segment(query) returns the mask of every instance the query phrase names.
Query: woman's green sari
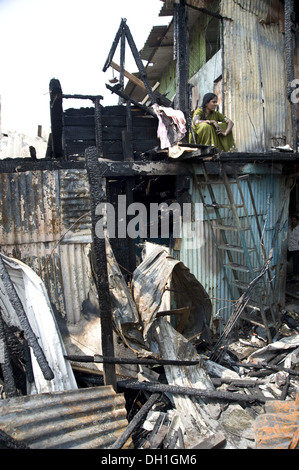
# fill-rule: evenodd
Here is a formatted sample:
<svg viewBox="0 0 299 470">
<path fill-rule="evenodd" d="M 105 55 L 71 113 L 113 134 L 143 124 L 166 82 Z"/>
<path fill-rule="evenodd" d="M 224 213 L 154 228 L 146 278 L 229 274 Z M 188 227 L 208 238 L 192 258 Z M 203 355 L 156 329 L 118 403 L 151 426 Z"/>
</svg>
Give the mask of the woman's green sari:
<svg viewBox="0 0 299 470">
<path fill-rule="evenodd" d="M 227 136 L 217 135 L 215 127 L 211 124 L 205 123 L 204 122 L 195 126 L 192 122 L 192 126 L 197 144 L 201 145 L 214 146 L 221 152 L 222 151 L 227 152 L 235 150 L 235 143 L 232 131 Z M 213 111 L 208 115 L 208 120 L 215 120 L 224 132 L 227 128 L 226 117 L 221 113 L 217 111 Z M 193 117 L 198 116 L 200 120 L 204 120 L 204 116 L 202 108 L 198 108 L 194 113 Z M 192 141 L 190 139 L 190 144 Z"/>
</svg>

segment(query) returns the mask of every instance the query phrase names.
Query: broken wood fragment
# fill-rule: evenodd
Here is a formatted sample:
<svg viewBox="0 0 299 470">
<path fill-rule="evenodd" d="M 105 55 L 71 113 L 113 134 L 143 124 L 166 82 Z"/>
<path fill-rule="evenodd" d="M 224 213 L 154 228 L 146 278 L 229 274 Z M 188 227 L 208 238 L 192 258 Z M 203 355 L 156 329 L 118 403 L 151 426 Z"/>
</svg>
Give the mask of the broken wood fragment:
<svg viewBox="0 0 299 470">
<path fill-rule="evenodd" d="M 297 372 L 292 369 L 265 363 L 261 362 L 257 364 L 251 363 L 246 363 L 232 362 L 232 365 L 247 368 L 266 369 L 271 373 L 271 371 L 285 371 L 292 375 L 297 376 L 299 375 L 299 371 Z"/>
<path fill-rule="evenodd" d="M 217 387 L 222 385 L 223 384 L 228 384 L 232 386 L 246 388 L 253 388 L 263 383 L 262 381 L 250 380 L 239 379 L 225 378 L 211 378 L 213 384 Z"/>
<path fill-rule="evenodd" d="M 121 449 L 129 438 L 132 433 L 137 426 L 146 415 L 148 412 L 152 407 L 156 401 L 158 401 L 161 396 L 161 393 L 157 393 L 153 394 L 134 417 L 127 427 L 123 433 L 110 448 L 111 449 Z"/>
<path fill-rule="evenodd" d="M 124 71 L 124 76 L 127 78 L 136 85 L 143 89 L 143 90 L 147 91 L 146 87 L 142 80 L 141 80 L 134 75 L 125 70 Z M 115 70 L 119 72 L 120 72 L 121 69 L 120 66 L 113 61 L 111 61 L 110 66 Z"/>
<path fill-rule="evenodd" d="M 117 86 L 111 87 L 110 85 L 106 84 L 106 88 L 108 89 L 113 93 L 115 93 L 122 98 L 127 101 L 129 101 L 131 102 L 137 107 L 156 118 L 157 118 L 156 114 L 148 107 L 136 101 L 130 97 L 120 90 Z"/>
</svg>

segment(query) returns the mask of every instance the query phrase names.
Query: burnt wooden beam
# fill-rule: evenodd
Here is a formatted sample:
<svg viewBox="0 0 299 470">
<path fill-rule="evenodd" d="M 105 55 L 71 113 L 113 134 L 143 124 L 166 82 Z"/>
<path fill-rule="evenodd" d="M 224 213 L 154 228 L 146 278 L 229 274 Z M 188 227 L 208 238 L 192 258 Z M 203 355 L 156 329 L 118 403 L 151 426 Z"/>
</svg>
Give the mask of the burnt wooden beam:
<svg viewBox="0 0 299 470">
<path fill-rule="evenodd" d="M 150 161 L 146 162 L 132 161 L 115 161 L 103 159 L 99 159 L 98 164 L 101 174 L 105 175 L 105 177 L 117 177 L 142 176 L 171 175 L 193 175 L 190 165 L 177 162 L 156 162 Z"/>
<path fill-rule="evenodd" d="M 115 442 L 109 449 L 121 449 L 124 445 L 140 422 L 145 418 L 147 414 L 153 406 L 161 397 L 161 393 L 153 393 L 150 397 L 130 422 L 129 424 L 123 433 Z"/>
<path fill-rule="evenodd" d="M 73 94 L 64 94 L 63 93 L 62 98 L 69 99 L 85 99 L 89 100 L 94 101 L 98 99 L 103 99 L 103 96 L 101 95 L 91 95 Z"/>
<path fill-rule="evenodd" d="M 175 108 L 181 110 L 186 115 L 188 115 L 189 109 L 189 90 L 188 86 L 189 74 L 189 49 L 188 26 L 188 11 L 185 0 L 180 0 L 180 2 L 174 4 L 175 41 L 175 56 L 177 63 L 177 82 L 175 104 Z"/>
<path fill-rule="evenodd" d="M 61 158 L 64 156 L 62 144 L 62 117 L 63 113 L 62 100 L 62 91 L 61 86 L 59 80 L 52 78 L 49 83 L 50 105 L 51 134 L 50 137 L 51 146 L 50 157 L 53 158 Z"/>
<path fill-rule="evenodd" d="M 126 106 L 126 129 L 122 133 L 123 153 L 123 157 L 125 161 L 134 161 L 133 146 L 133 135 L 132 116 L 131 105 L 130 101 L 127 101 Z M 128 252 L 128 256 L 127 261 L 128 263 L 127 268 L 132 274 L 136 267 L 136 251 L 135 240 L 127 235 Z M 135 180 L 134 176 L 131 176 L 126 179 L 126 201 L 127 209 L 134 201 L 133 195 L 133 191 L 135 184 Z M 133 218 L 133 216 L 129 216 L 129 220 Z"/>
<path fill-rule="evenodd" d="M 163 365 L 172 366 L 170 365 L 179 366 L 192 366 L 199 365 L 201 361 L 185 361 L 175 360 L 151 359 L 144 359 L 126 358 L 108 357 L 96 355 L 97 356 L 85 356 L 68 355 L 64 356 L 67 360 L 74 362 L 95 363 L 123 364 L 129 364 L 144 365 L 151 366 L 158 365 L 165 366 Z"/>
<path fill-rule="evenodd" d="M 125 53 L 126 37 L 124 33 L 124 30 L 122 30 L 121 38 L 120 55 L 120 73 L 119 82 L 123 90 L 124 88 L 124 78 L 125 68 L 124 70 L 125 64 Z M 121 105 L 123 101 L 123 100 L 120 96 L 119 98 L 119 104 Z"/>
<path fill-rule="evenodd" d="M 125 100 L 128 101 L 132 102 L 135 106 L 141 109 L 147 113 L 151 115 L 157 119 L 157 116 L 155 112 L 153 111 L 148 107 L 134 100 L 124 93 L 121 89 L 116 86 L 112 87 L 110 85 L 106 84 L 106 88 L 110 90 L 111 92 L 116 94 Z"/>
<path fill-rule="evenodd" d="M 94 257 L 94 266 L 96 274 L 96 282 L 101 320 L 101 328 L 102 350 L 104 356 L 114 356 L 113 332 L 112 313 L 109 289 L 109 284 L 107 268 L 106 245 L 105 238 L 97 236 L 95 227 L 98 220 L 102 215 L 96 216 L 96 209 L 98 205 L 107 202 L 106 191 L 106 179 L 102 177 L 102 173 L 97 160 L 98 153 L 88 148 L 85 153 L 86 157 L 86 165 L 90 187 L 90 199 L 92 227 L 92 234 Z M 105 385 L 112 385 L 116 391 L 116 381 L 115 364 L 108 363 L 104 363 L 104 379 Z"/>
<path fill-rule="evenodd" d="M 139 390 L 143 390 L 154 393 L 168 393 L 181 395 L 194 396 L 211 399 L 230 401 L 237 401 L 241 403 L 247 403 L 256 401 L 264 403 L 272 399 L 264 396 L 256 395 L 247 395 L 240 393 L 229 392 L 209 390 L 203 390 L 198 388 L 186 387 L 174 385 L 168 385 L 159 383 L 145 382 L 139 382 L 131 380 L 122 380 L 118 382 L 118 386 L 125 388 Z"/>
<path fill-rule="evenodd" d="M 120 26 L 117 32 L 113 42 L 107 58 L 103 68 L 103 72 L 107 72 L 106 71 L 110 65 L 118 45 L 120 39 L 122 35 L 124 30 L 124 27 L 126 20 L 122 18 Z"/>
<path fill-rule="evenodd" d="M 132 52 L 134 59 L 139 71 L 142 80 L 146 88 L 148 94 L 152 103 L 152 104 L 156 103 L 156 99 L 154 95 L 151 87 L 148 80 L 145 68 L 142 61 L 139 53 L 129 28 L 125 23 L 124 28 L 127 40 Z"/>
<path fill-rule="evenodd" d="M 101 108 L 100 102 L 100 98 L 96 98 L 94 101 L 95 109 L 95 114 L 94 118 L 95 122 L 95 131 L 96 143 L 98 154 L 103 158 L 102 131 Z"/>
<path fill-rule="evenodd" d="M 139 87 L 146 92 L 147 92 L 146 86 L 145 85 L 143 81 L 133 74 L 132 74 L 126 70 L 124 70 L 124 76 L 129 79 L 129 81 L 133 83 L 134 85 Z M 170 106 L 171 102 L 166 96 L 161 94 L 153 88 L 152 90 L 156 99 L 157 103 L 161 104 L 163 106 Z M 110 66 L 115 70 L 119 72 L 121 72 L 121 67 L 113 61 L 112 60 Z M 121 87 L 121 89 L 123 89 L 121 79 L 119 80 Z M 150 99 L 149 98 L 149 95 L 147 95 L 146 100 Z"/>
</svg>

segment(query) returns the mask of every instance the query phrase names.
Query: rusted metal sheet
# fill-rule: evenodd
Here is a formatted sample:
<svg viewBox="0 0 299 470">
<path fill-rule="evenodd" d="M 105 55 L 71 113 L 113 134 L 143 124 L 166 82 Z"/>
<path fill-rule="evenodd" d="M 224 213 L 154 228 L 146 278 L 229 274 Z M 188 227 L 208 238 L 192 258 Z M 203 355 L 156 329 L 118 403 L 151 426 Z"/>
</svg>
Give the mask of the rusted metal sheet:
<svg viewBox="0 0 299 470">
<path fill-rule="evenodd" d="M 148 243 L 145 247 L 145 256 L 143 261 L 136 269 L 133 274 L 132 283 L 132 287 L 133 297 L 135 302 L 142 322 L 144 339 L 147 342 L 151 336 L 151 328 L 158 312 L 165 309 L 161 307 L 164 293 L 171 291 L 173 298 L 173 302 L 177 309 L 190 307 L 190 313 L 182 329 L 182 333 L 190 339 L 196 332 L 203 340 L 210 341 L 210 336 L 209 325 L 211 314 L 211 302 L 206 291 L 198 280 L 182 262 L 169 255 L 168 248 Z M 178 319 L 176 324 L 180 325 Z"/>
<path fill-rule="evenodd" d="M 3 245 L 21 244 L 37 242 L 50 242 L 56 239 L 59 235 L 60 229 L 60 210 L 58 184 L 58 172 L 42 171 L 12 173 L 0 173 L 1 182 L 0 187 L 1 241 Z"/>
<path fill-rule="evenodd" d="M 0 429 L 20 443 L 24 443 L 32 449 L 109 449 L 128 425 L 126 415 L 125 400 L 123 394 L 116 394 L 110 385 L 62 392 L 56 392 L 13 398 L 0 401 Z M 126 449 L 130 444 L 130 438 L 126 444 Z"/>
<path fill-rule="evenodd" d="M 90 291 L 91 278 L 89 257 L 91 240 L 90 217 L 89 186 L 86 171 L 81 169 L 50 170 L 6 173 L 0 173 L 0 218 L 1 249 L 4 254 L 21 260 L 35 271 L 45 283 L 52 303 L 62 316 L 67 318 L 70 323 L 75 324 L 80 317 L 83 302 L 87 299 Z"/>
<path fill-rule="evenodd" d="M 285 402 L 279 401 L 274 401 L 265 405 L 265 414 L 258 416 L 255 423 L 256 447 L 259 449 L 278 449 L 299 448 L 298 440 L 299 424 L 299 394 L 297 394 L 295 401 L 289 401 Z"/>
<path fill-rule="evenodd" d="M 226 19 L 224 23 L 224 61 L 225 107 L 224 111 L 236 124 L 234 129 L 236 145 L 240 152 L 262 152 L 269 149 L 273 146 L 288 144 L 292 145 L 290 119 L 287 103 L 285 74 L 280 73 L 285 69 L 284 42 L 284 36 L 279 23 L 274 21 L 280 11 L 278 2 L 275 10 L 270 2 L 255 0 L 250 2 L 245 0 L 239 2 L 229 0 L 221 2 L 221 13 Z"/>
</svg>

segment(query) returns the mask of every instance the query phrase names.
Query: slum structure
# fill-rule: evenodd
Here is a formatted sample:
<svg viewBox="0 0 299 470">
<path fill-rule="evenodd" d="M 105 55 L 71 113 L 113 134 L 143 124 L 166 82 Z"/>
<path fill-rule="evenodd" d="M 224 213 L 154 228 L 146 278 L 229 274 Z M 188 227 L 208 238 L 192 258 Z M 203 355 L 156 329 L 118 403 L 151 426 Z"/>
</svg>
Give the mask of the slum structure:
<svg viewBox="0 0 299 470">
<path fill-rule="evenodd" d="M 0 427 L 4 447 L 55 448 L 233 448 L 296 448 L 298 384 L 298 314 L 285 306 L 286 236 L 289 207 L 297 169 L 294 108 L 288 88 L 294 77 L 294 52 L 289 40 L 294 12 L 290 1 L 284 3 L 286 41 L 281 54 L 281 3 L 251 2 L 251 6 L 227 2 L 163 2 L 162 14 L 173 14 L 173 21 L 158 34 L 154 27 L 143 52 L 155 66 L 145 68 L 126 21 L 122 20 L 103 69 L 113 68 L 119 72 L 119 82 L 106 88 L 120 98 L 118 106 L 104 107 L 102 96 L 64 95 L 59 79 L 50 80 L 50 107 L 52 131 L 45 160 L 6 160 L 1 162 L 2 214 L 1 260 L 2 366 L 4 382 Z M 193 79 L 192 95 L 196 102 L 203 93 L 202 76 L 209 78 L 208 66 L 217 71 L 221 73 L 212 79 L 213 86 L 220 87 L 223 105 L 236 123 L 237 152 L 225 154 L 210 146 L 200 146 L 189 142 L 191 107 L 190 83 Z M 151 204 L 190 204 L 192 237 L 176 236 L 173 230 L 163 237 L 161 232 L 146 233 L 139 227 L 138 237 L 112 236 L 107 209 L 113 207 L 116 220 L 122 222 L 120 200 L 129 224 L 134 218 L 129 205 L 140 203 L 150 211 Z M 276 98 L 283 89 L 276 117 L 271 121 L 273 100 L 259 54 L 254 34 L 248 50 L 248 31 L 238 30 L 243 10 L 250 14 L 250 29 L 259 24 L 268 40 L 258 37 L 261 48 L 279 43 L 279 58 L 286 66 L 286 75 L 272 92 Z M 196 70 L 197 77 L 188 78 L 190 50 L 188 34 L 192 26 L 202 31 L 206 27 L 210 38 L 222 34 L 220 53 L 216 43 L 203 66 Z M 169 148 L 161 145 L 157 110 L 183 112 L 187 132 L 182 136 L 177 121 L 171 121 L 177 139 Z M 244 112 L 236 74 L 242 56 L 252 60 L 250 71 L 262 74 L 259 78 L 246 73 L 243 95 L 249 96 L 245 126 L 239 124 L 233 111 Z M 176 88 L 172 95 L 169 70 L 161 70 L 162 60 L 155 59 L 175 46 Z M 124 48 L 127 41 L 135 59 L 139 74 L 132 74 L 124 69 Z M 240 40 L 239 61 L 228 61 L 232 41 L 237 33 Z M 74 99 L 84 100 L 87 106 L 63 110 L 63 102 Z M 262 91 L 250 89 L 252 82 L 263 83 L 263 105 L 258 99 Z M 285 423 L 284 434 L 271 435 L 278 422 Z M 120 65 L 113 60 L 119 42 L 121 46 Z M 252 118 L 257 103 L 263 119 Z M 204 211 L 196 213 L 197 202 Z M 56 419 L 54 431 L 50 419 Z M 124 77 L 130 78 L 125 88 Z M 99 226 L 104 236 L 98 236 Z"/>
</svg>

